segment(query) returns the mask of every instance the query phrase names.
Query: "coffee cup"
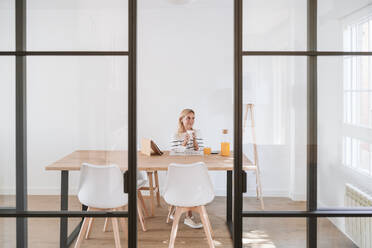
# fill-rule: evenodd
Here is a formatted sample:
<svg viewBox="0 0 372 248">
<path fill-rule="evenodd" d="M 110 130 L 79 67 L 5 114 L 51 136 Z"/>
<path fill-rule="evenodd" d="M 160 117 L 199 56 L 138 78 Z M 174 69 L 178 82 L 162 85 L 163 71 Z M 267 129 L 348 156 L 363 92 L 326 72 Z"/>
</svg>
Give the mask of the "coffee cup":
<svg viewBox="0 0 372 248">
<path fill-rule="evenodd" d="M 194 132 L 194 130 L 188 130 L 186 131 L 189 136 L 192 137 L 192 136 Z"/>
</svg>

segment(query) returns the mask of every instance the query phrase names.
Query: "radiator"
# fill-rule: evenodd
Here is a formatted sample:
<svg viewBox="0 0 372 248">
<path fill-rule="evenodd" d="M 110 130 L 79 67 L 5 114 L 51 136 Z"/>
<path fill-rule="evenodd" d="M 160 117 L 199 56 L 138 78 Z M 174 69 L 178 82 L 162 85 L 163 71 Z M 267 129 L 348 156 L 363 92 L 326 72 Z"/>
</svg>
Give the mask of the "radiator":
<svg viewBox="0 0 372 248">
<path fill-rule="evenodd" d="M 347 217 L 349 218 L 345 218 L 345 229 L 346 233 L 353 241 L 358 247 L 363 248 L 372 248 L 372 218 L 365 217 L 361 218 Z M 363 191 L 352 185 L 346 183 L 345 188 L 345 206 L 351 208 L 372 207 L 372 194 L 367 193 L 367 191 Z"/>
</svg>

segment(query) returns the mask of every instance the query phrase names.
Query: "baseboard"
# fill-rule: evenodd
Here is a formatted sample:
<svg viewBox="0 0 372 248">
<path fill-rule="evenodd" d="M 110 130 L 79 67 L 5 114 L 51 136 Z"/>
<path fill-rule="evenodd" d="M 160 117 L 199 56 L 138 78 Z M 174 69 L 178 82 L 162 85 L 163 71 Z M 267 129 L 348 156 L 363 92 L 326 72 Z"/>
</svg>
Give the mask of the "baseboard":
<svg viewBox="0 0 372 248">
<path fill-rule="evenodd" d="M 306 195 L 302 194 L 290 194 L 289 196 L 292 201 L 306 201 L 307 199 Z"/>
</svg>

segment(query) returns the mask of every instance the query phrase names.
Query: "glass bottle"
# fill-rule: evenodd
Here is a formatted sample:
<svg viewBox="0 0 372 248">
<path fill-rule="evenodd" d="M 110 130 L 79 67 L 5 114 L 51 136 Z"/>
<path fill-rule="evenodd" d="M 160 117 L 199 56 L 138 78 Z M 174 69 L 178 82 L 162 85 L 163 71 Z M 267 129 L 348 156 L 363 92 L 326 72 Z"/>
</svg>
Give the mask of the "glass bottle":
<svg viewBox="0 0 372 248">
<path fill-rule="evenodd" d="M 229 156 L 230 154 L 230 144 L 228 135 L 228 131 L 227 129 L 223 129 L 222 131 L 221 142 L 221 156 Z"/>
</svg>

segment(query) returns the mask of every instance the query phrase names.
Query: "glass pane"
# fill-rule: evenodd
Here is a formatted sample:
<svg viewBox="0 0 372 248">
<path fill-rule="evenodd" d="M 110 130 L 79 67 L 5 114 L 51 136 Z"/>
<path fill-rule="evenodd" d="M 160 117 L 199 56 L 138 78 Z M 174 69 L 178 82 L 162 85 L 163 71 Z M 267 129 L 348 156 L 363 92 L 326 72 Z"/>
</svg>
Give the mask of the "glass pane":
<svg viewBox="0 0 372 248">
<path fill-rule="evenodd" d="M 146 225 L 147 231 L 145 232 L 141 230 L 140 222 L 138 229 L 138 247 L 168 247 L 172 226 L 173 220 L 170 220 L 170 224 L 165 222 L 168 213 L 166 205 L 164 203 L 161 208 L 157 207 L 156 210 L 156 218 L 146 218 Z M 228 248 L 233 247 L 232 240 L 228 231 L 224 217 L 225 213 L 225 206 L 226 204 L 222 197 L 217 197 L 213 202 L 213 203 L 207 206 L 208 219 L 210 220 L 212 229 L 215 235 L 213 240 L 216 247 L 224 247 Z M 179 222 L 177 236 L 175 242 L 175 247 L 208 247 L 208 243 L 203 228 L 199 229 L 194 229 L 184 224 L 185 213 L 183 214 Z M 197 224 L 201 222 L 200 216 L 193 211 L 194 220 Z M 145 202 L 150 206 L 149 202 Z"/>
<path fill-rule="evenodd" d="M 228 166 L 232 166 L 233 158 L 221 156 L 222 129 L 228 129 L 226 141 L 230 143 L 229 149 L 233 150 L 233 56 L 232 52 L 233 44 L 233 1 L 209 1 L 157 0 L 155 1 L 139 1 L 139 40 L 145 41 L 140 45 L 143 52 L 139 58 L 138 91 L 138 138 L 140 146 L 142 138 L 151 139 L 165 153 L 161 156 L 138 156 L 138 165 L 155 164 L 163 169 L 158 172 L 161 192 L 165 188 L 167 177 L 167 167 L 172 163 L 189 164 L 195 162 L 203 161 L 212 168 L 216 161 L 228 161 Z M 208 171 L 216 197 L 206 208 L 215 234 L 216 247 L 232 247 L 232 242 L 226 224 L 226 167 L 219 170 L 214 167 Z M 141 228 L 138 229 L 138 247 L 168 247 L 172 223 L 165 223 L 168 214 L 167 203 L 163 197 L 159 207 L 155 196 L 154 205 L 154 218 L 146 218 L 147 231 L 143 232 Z M 185 213 L 180 220 L 175 246 L 204 247 L 208 245 L 203 229 L 194 229 L 184 225 Z M 187 128 L 194 128 L 199 148 L 195 151 L 194 143 L 188 142 L 188 149 L 183 153 L 179 141 L 185 141 L 187 131 L 179 128 L 179 117 L 184 115 L 182 110 L 191 108 L 194 112 L 194 123 Z M 209 147 L 215 154 L 204 155 L 203 147 Z M 192 214 L 195 218 L 195 223 L 200 224 L 199 214 L 193 210 Z M 183 183 L 191 183 L 192 173 L 184 177 L 188 181 Z M 145 200 L 148 209 L 151 213 L 151 201 Z M 143 194 L 150 194 L 145 189 Z M 173 141 L 178 144 L 173 146 Z"/>
<path fill-rule="evenodd" d="M 15 1 L 13 0 L 1 0 L 0 3 L 0 51 L 14 51 L 15 47 Z"/>
<path fill-rule="evenodd" d="M 16 218 L 0 218 L 0 247 L 7 248 L 16 247 Z"/>
<path fill-rule="evenodd" d="M 168 165 L 172 163 L 188 164 L 201 161 L 212 167 L 218 161 L 222 162 L 228 160 L 227 164 L 232 166 L 233 158 L 221 156 L 222 129 L 228 129 L 226 141 L 230 143 L 230 150 L 233 150 L 233 53 L 233 1 L 209 1 L 157 0 L 155 1 L 139 1 L 139 26 L 141 30 L 139 34 L 143 53 L 140 59 L 138 81 L 138 143 L 144 138 L 151 139 L 164 153 L 159 160 L 158 156 L 138 156 L 139 166 L 142 171 L 146 164 L 155 164 L 163 169 L 159 171 L 159 182 L 162 193 L 166 185 Z M 208 171 L 216 197 L 206 207 L 215 235 L 215 247 L 232 247 L 232 241 L 226 225 L 226 169 L 218 170 L 214 167 Z M 147 231 L 143 232 L 141 228 L 138 229 L 138 247 L 168 247 L 172 223 L 165 223 L 168 213 L 166 198 L 162 198 L 158 207 L 156 196 L 154 200 L 154 218 L 146 218 Z M 185 214 L 182 215 L 174 247 L 208 247 L 204 230 L 191 228 L 184 224 Z M 194 112 L 194 123 L 187 128 L 194 128 L 198 147 L 195 152 L 194 143 L 187 142 L 188 149 L 183 152 L 179 141 L 185 141 L 187 131 L 179 127 L 179 116 L 183 117 L 182 110 L 191 108 Z M 196 224 L 200 223 L 199 214 L 193 210 L 192 215 Z M 215 154 L 204 155 L 203 147 L 209 147 Z M 195 174 L 189 174 L 183 183 L 188 184 Z M 147 209 L 151 212 L 151 201 L 145 198 Z M 149 194 L 148 190 L 143 190 L 144 194 Z M 173 141 L 178 144 L 173 146 Z M 194 184 L 190 188 L 195 189 Z"/>
<path fill-rule="evenodd" d="M 318 218 L 318 247 L 323 248 L 333 247 L 346 248 L 367 247 L 372 241 L 371 231 L 372 225 L 371 218 Z"/>
<path fill-rule="evenodd" d="M 15 174 L 15 57 L 6 57 L 0 56 L 0 130 L 0 203 L 0 207 L 9 206 L 15 206 L 15 195 L 16 191 Z"/>
<path fill-rule="evenodd" d="M 124 51 L 128 49 L 128 1 L 114 0 L 102 1 L 96 0 L 92 1 L 88 0 L 74 0 L 60 1 L 38 0 L 30 0 L 27 4 L 27 44 L 28 50 L 45 51 L 62 50 L 115 51 Z"/>
<path fill-rule="evenodd" d="M 325 51 L 372 51 L 371 40 L 371 29 L 369 24 L 372 19 L 372 8 L 369 0 L 361 1 L 337 0 L 323 0 L 318 2 L 318 49 Z"/>
<path fill-rule="evenodd" d="M 128 107 L 127 62 L 127 57 L 109 57 L 105 56 L 95 57 L 39 57 L 27 57 L 28 67 L 27 82 L 28 122 L 28 192 L 30 196 L 43 194 L 35 208 L 39 210 L 60 210 L 60 204 L 50 205 L 47 196 L 59 197 L 61 190 L 61 169 L 69 169 L 69 193 L 73 200 L 77 201 L 76 195 L 78 191 L 79 179 L 79 170 L 82 163 L 88 163 L 96 165 L 105 165 L 116 164 L 124 171 L 127 167 L 127 136 L 128 118 L 127 111 Z"/>
<path fill-rule="evenodd" d="M 270 248 L 291 247 L 306 247 L 306 218 L 250 218 L 243 218 L 243 247 L 266 247 Z"/>
<path fill-rule="evenodd" d="M 28 247 L 48 248 L 51 247 L 59 247 L 60 243 L 59 237 L 60 231 L 60 218 L 28 218 Z M 81 245 L 81 247 L 114 247 L 115 245 L 113 230 L 112 220 L 108 219 L 107 232 L 102 232 L 106 218 L 94 218 L 90 230 L 88 239 L 83 238 Z M 14 218 L 8 219 L 2 218 L 0 221 L 0 241 L 1 247 L 7 248 L 16 247 L 16 234 L 15 232 L 16 222 Z M 125 217 L 124 223 L 118 222 L 120 242 L 122 247 L 128 247 L 127 237 L 123 231 L 123 228 L 127 229 L 127 221 Z M 80 218 L 68 218 L 68 232 L 69 234 L 78 226 L 82 219 Z M 76 240 L 70 245 L 70 247 L 74 247 Z M 7 224 L 6 228 L 2 229 L 3 224 Z M 7 236 L 3 235 L 7 233 Z"/>
<path fill-rule="evenodd" d="M 280 0 L 281 1 L 269 0 L 259 1 L 243 1 L 243 51 L 256 50 L 283 50 L 287 51 L 296 50 L 306 50 L 306 34 L 307 22 L 306 18 L 307 12 L 307 5 L 305 0 L 292 1 Z"/>
<path fill-rule="evenodd" d="M 252 166 L 246 166 L 247 176 L 247 191 L 244 195 L 243 210 L 259 210 L 263 207 L 260 199 L 261 191 L 263 196 L 264 210 L 306 210 L 306 114 L 307 108 L 306 95 L 306 57 L 270 57 L 266 56 L 260 57 L 246 56 L 243 61 L 243 155 Z"/>
<path fill-rule="evenodd" d="M 342 71 L 351 70 L 350 67 L 344 67 L 344 61 L 350 59 L 347 57 L 320 57 L 318 60 L 318 207 L 323 208 L 351 208 L 356 207 L 347 203 L 349 188 L 356 188 L 360 195 L 366 194 L 370 194 L 372 171 L 371 166 L 372 150 L 371 152 L 372 136 L 370 97 L 372 93 L 368 88 L 363 88 L 357 79 L 363 73 L 361 69 L 362 64 L 356 64 L 354 72 L 358 75 L 352 79 L 354 87 L 349 89 L 342 82 L 347 74 Z"/>
</svg>

